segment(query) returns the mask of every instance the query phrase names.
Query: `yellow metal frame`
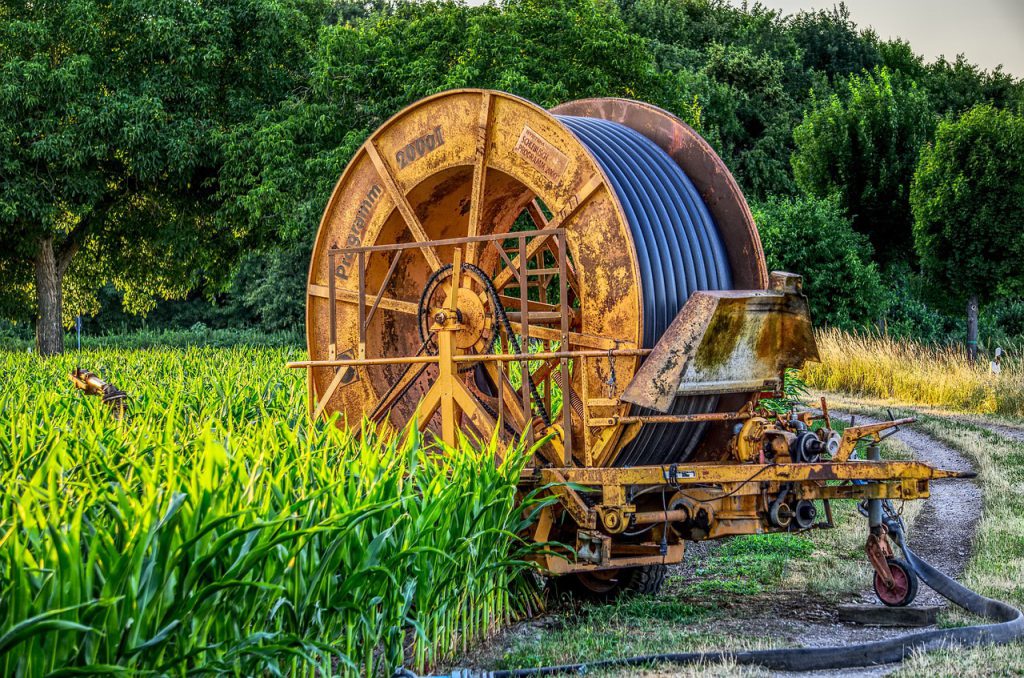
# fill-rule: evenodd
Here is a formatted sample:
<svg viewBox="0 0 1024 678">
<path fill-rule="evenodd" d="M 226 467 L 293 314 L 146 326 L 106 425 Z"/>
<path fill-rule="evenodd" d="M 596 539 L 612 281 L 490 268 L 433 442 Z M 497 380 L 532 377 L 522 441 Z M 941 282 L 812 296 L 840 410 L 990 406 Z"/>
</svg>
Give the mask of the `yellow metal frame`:
<svg viewBox="0 0 1024 678">
<path fill-rule="evenodd" d="M 930 480 L 966 476 L 910 461 L 855 460 L 852 452 L 860 439 L 880 440 L 882 432 L 910 420 L 847 428 L 841 436 L 831 433 L 826 407 L 823 444 L 834 445 L 830 460 L 794 464 L 790 446 L 807 429 L 759 409 L 758 391 L 779 385 L 779 369 L 814 357 L 809 317 L 796 275 L 768 274 L 750 211 L 725 166 L 698 134 L 670 115 L 646 104 L 615 99 L 590 100 L 563 105 L 556 112 L 615 120 L 640 131 L 671 155 L 697 184 L 723 231 L 736 284 L 747 291 L 695 294 L 689 314 L 680 313 L 655 357 L 640 345 L 643 325 L 639 265 L 624 211 L 597 161 L 555 116 L 524 100 L 499 92 L 460 90 L 431 96 L 392 117 L 366 140 L 340 178 L 319 226 L 307 283 L 307 337 L 310 359 L 288 364 L 307 373 L 311 417 L 335 412 L 401 422 L 415 417 L 448 445 L 455 445 L 462 427 L 511 440 L 507 427 L 529 443 L 544 438 L 519 484 L 524 492 L 541 488 L 553 497 L 528 536 L 538 544 L 558 543 L 541 560 L 548 572 L 560 574 L 681 561 L 685 541 L 790 529 L 771 514 L 780 502 L 821 501 L 831 526 L 830 500 L 927 498 Z M 707 436 L 695 463 L 620 468 L 610 465 L 644 424 L 708 422 L 722 435 Z M 738 321 L 751 350 L 734 350 L 733 357 L 755 355 L 768 363 L 716 362 L 696 378 L 681 371 L 700 342 L 712 349 L 740 332 L 712 332 L 713 320 L 726 315 Z M 478 311 L 492 301 L 475 284 L 464 263 L 488 275 L 511 334 L 520 337 L 521 352 L 491 354 Z M 722 411 L 695 415 L 634 415 L 631 403 L 672 402 L 682 388 L 712 388 L 723 385 Z M 547 423 L 534 416 L 534 379 L 543 385 L 549 408 L 552 389 L 561 387 L 565 400 L 559 417 Z M 496 408 L 486 405 L 459 368 L 481 365 L 496 388 Z M 426 309 L 413 301 L 445 268 L 451 262 L 451 274 L 443 303 Z M 423 313 L 428 313 L 435 355 L 412 349 Z M 543 289 L 558 277 L 559 304 L 528 299 L 530 285 Z M 522 365 L 522 387 L 515 389 L 504 369 L 512 362 Z M 510 230 L 524 212 L 537 229 L 524 232 Z M 531 339 L 543 341 L 543 351 L 530 353 Z M 545 251 L 555 255 L 557 266 L 544 264 Z M 679 368 L 672 379 L 664 378 L 669 364 Z M 529 362 L 545 365 L 531 377 Z M 571 292 L 584 304 L 570 307 Z"/>
</svg>

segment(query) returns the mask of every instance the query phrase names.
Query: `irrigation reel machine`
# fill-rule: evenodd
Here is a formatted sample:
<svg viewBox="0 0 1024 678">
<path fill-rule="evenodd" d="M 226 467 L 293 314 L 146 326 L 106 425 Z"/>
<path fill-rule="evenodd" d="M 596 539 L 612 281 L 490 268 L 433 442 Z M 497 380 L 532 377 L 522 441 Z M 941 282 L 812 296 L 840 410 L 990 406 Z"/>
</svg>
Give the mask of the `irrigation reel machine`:
<svg viewBox="0 0 1024 678">
<path fill-rule="evenodd" d="M 544 556 L 543 568 L 579 591 L 603 597 L 628 588 L 651 592 L 661 583 L 665 565 L 682 561 L 685 541 L 832 526 L 831 500 L 868 500 L 867 552 L 879 597 L 887 605 L 907 605 L 916 591 L 914 568 L 894 557 L 882 511 L 883 501 L 927 498 L 930 480 L 968 476 L 914 461 L 884 461 L 877 456 L 877 440 L 909 419 L 833 430 L 826 406 L 820 415 L 776 415 L 761 400 L 781 394 L 784 371 L 818 358 L 806 299 L 798 275 L 768 272 L 751 213 L 734 179 L 706 141 L 680 120 L 653 106 L 622 99 L 582 99 L 548 111 L 517 97 L 494 91 L 456 90 L 419 101 L 387 121 L 359 149 L 333 191 L 318 232 L 306 289 L 309 360 L 289 364 L 307 371 L 312 416 L 341 412 L 350 423 L 365 417 L 398 425 L 414 420 L 452 445 L 460 432 L 540 445 L 520 480 L 523 491 L 550 486 L 558 501 L 544 509 L 529 538 L 567 546 Z M 868 458 L 856 458 L 855 444 L 870 438 Z"/>
</svg>

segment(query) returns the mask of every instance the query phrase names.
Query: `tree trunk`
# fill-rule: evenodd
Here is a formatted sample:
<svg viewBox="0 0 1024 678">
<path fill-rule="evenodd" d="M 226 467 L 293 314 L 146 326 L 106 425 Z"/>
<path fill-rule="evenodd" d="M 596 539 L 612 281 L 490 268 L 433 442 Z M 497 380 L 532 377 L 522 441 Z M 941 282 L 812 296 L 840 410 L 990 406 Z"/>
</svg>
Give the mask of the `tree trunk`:
<svg viewBox="0 0 1024 678">
<path fill-rule="evenodd" d="M 978 338 L 978 322 L 979 304 L 977 294 L 973 294 L 968 298 L 967 307 L 967 346 L 968 356 L 971 363 L 975 363 L 977 358 Z"/>
<path fill-rule="evenodd" d="M 63 353 L 62 298 L 62 291 L 61 287 L 64 267 L 59 264 L 54 250 L 52 237 L 41 241 L 35 264 L 38 316 L 36 324 L 36 350 L 40 356 L 49 356 Z"/>
</svg>

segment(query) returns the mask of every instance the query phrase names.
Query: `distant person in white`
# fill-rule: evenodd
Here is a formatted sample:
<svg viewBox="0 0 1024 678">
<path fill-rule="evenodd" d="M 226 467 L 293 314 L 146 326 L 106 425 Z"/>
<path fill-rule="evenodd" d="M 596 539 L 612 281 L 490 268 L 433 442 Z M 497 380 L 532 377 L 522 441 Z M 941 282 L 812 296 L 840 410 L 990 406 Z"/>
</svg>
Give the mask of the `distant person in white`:
<svg viewBox="0 0 1024 678">
<path fill-rule="evenodd" d="M 990 369 L 991 373 L 996 375 L 1000 374 L 1001 370 L 1001 360 L 1003 353 L 1002 347 L 997 347 L 995 351 L 994 357 L 990 363 Z"/>
</svg>

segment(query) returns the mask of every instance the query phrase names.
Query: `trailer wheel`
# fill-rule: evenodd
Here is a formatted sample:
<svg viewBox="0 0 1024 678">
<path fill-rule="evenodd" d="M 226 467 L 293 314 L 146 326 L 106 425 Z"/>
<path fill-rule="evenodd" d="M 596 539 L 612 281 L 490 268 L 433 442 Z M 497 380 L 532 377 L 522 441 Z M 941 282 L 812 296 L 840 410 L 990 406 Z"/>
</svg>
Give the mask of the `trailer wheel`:
<svg viewBox="0 0 1024 678">
<path fill-rule="evenodd" d="M 890 607 L 901 607 L 909 605 L 916 597 L 919 585 L 918 577 L 905 561 L 888 557 L 887 562 L 895 582 L 892 587 L 886 587 L 876 571 L 873 582 L 876 595 L 883 604 Z"/>
<path fill-rule="evenodd" d="M 574 599 L 595 602 L 610 602 L 624 595 L 655 595 L 661 590 L 668 568 L 662 564 L 635 567 L 576 573 L 557 577 L 550 580 L 550 586 L 557 599 L 570 597 Z"/>
</svg>

